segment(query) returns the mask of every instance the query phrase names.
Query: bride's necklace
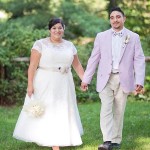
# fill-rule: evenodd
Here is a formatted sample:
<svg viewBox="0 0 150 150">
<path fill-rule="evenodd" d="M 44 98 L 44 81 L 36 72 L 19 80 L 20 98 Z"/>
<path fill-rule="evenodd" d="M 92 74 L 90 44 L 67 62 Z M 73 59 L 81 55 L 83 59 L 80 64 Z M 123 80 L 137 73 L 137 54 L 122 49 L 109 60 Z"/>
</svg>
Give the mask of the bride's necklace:
<svg viewBox="0 0 150 150">
<path fill-rule="evenodd" d="M 58 50 L 62 50 L 64 46 L 64 43 L 63 45 L 64 41 L 62 38 L 59 42 L 57 40 L 57 42 L 51 39 L 51 38 L 49 39 L 51 44 L 53 48 L 53 49 Z"/>
<path fill-rule="evenodd" d="M 63 42 L 62 38 L 60 41 L 55 41 L 50 38 L 50 42 L 54 45 L 59 45 L 63 43 Z"/>
</svg>

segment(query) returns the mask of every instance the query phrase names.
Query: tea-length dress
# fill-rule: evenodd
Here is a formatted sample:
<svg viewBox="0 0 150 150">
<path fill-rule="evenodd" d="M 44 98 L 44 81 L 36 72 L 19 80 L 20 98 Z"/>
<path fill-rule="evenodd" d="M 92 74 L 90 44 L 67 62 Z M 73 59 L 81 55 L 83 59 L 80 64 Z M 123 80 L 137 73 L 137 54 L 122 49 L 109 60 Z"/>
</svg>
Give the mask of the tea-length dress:
<svg viewBox="0 0 150 150">
<path fill-rule="evenodd" d="M 18 119 L 13 135 L 17 139 L 22 140 L 28 142 L 33 142 L 39 145 L 44 146 L 73 146 L 82 144 L 81 136 L 83 133 L 83 131 L 77 106 L 75 91 L 74 83 L 71 71 L 71 65 L 73 61 L 74 55 L 78 52 L 72 42 L 65 40 L 59 45 L 55 45 L 49 41 L 49 37 L 47 37 L 36 41 L 31 49 L 35 49 L 41 53 L 41 56 L 38 69 L 37 68 L 36 74 L 34 80 L 34 98 L 40 100 L 44 103 L 46 107 L 43 116 L 36 118 L 30 116 L 22 110 Z M 30 100 L 26 94 L 25 102 L 24 104 L 28 103 Z"/>
</svg>

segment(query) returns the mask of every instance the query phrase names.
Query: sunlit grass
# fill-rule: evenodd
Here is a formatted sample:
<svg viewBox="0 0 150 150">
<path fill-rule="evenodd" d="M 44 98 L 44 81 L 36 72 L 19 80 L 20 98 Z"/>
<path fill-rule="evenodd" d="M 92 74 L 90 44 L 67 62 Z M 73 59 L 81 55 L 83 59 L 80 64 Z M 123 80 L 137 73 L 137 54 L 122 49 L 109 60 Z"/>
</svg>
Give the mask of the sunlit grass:
<svg viewBox="0 0 150 150">
<path fill-rule="evenodd" d="M 139 147 L 141 147 L 146 150 L 150 149 L 150 137 L 149 138 L 139 137 L 141 138 L 137 138 L 135 141 L 136 144 L 137 142 L 137 145 L 142 145 Z M 148 142 L 149 144 L 147 144 Z"/>
<path fill-rule="evenodd" d="M 121 150 L 150 150 L 150 103 L 146 102 L 142 102 L 128 101 L 125 116 L 123 135 L 122 148 Z M 84 129 L 84 135 L 82 136 L 83 144 L 82 146 L 74 147 L 66 147 L 61 149 L 64 150 L 97 150 L 98 145 L 102 143 L 102 135 L 100 131 L 99 122 L 100 106 L 100 102 L 94 103 L 78 104 L 82 122 Z M 13 106 L 15 107 L 0 107 L 0 150 L 49 150 L 52 148 L 45 147 L 41 147 L 35 144 L 31 143 L 26 143 L 12 138 L 12 135 L 21 107 Z"/>
</svg>

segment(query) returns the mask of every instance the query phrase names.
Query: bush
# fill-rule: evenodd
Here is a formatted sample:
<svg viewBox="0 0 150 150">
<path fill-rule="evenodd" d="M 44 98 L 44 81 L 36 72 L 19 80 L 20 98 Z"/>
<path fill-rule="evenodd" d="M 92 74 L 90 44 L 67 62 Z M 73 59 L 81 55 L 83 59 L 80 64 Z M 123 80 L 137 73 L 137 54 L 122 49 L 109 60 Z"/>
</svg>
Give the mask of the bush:
<svg viewBox="0 0 150 150">
<path fill-rule="evenodd" d="M 0 50 L 0 64 L 1 68 L 5 68 L 5 72 L 1 75 L 0 84 L 0 104 L 13 104 L 17 102 L 17 103 L 23 100 L 26 91 L 27 85 L 27 78 L 26 71 L 28 67 L 28 63 L 26 62 L 15 62 L 13 59 L 17 57 L 29 57 L 31 47 L 34 41 L 42 37 L 43 37 L 47 36 L 47 32 L 43 30 L 33 30 L 32 26 L 27 26 L 29 27 L 22 26 L 18 23 L 12 22 L 14 21 L 9 21 L 9 22 L 1 24 L 0 27 L 0 39 L 1 43 Z"/>
<path fill-rule="evenodd" d="M 0 103 L 3 104 L 8 104 L 21 103 L 23 102 L 26 91 L 27 85 L 27 73 L 26 73 L 28 66 L 29 62 L 15 62 L 13 59 L 17 57 L 29 57 L 30 53 L 30 50 L 35 40 L 48 36 L 48 31 L 40 29 L 35 29 L 34 26 L 23 26 L 22 22 L 10 20 L 4 23 L 1 23 L 0 28 L 0 38 L 2 45 L 1 43 L 0 50 L 0 66 L 5 69 L 5 73 L 1 79 L 0 82 L 1 83 L 0 90 Z M 79 43 L 82 42 L 86 42 L 88 38 L 79 38 L 75 41 L 73 41 L 75 44 L 78 50 L 78 54 L 82 63 L 85 69 L 85 67 L 93 46 L 93 39 L 92 38 L 92 43 L 90 42 L 89 42 L 84 45 Z M 89 100 L 93 98 L 91 97 L 96 97 L 98 96 L 95 90 L 95 78 L 93 81 L 88 92 L 83 94 L 80 89 L 80 81 L 79 77 L 77 77 L 76 73 L 73 73 L 76 86 L 77 96 L 78 101 L 83 102 L 86 100 Z M 92 29 L 91 28 L 90 32 L 94 33 L 96 32 Z M 85 34 L 84 32 L 89 30 L 84 30 L 83 34 Z M 91 31 L 93 30 L 94 32 Z"/>
<path fill-rule="evenodd" d="M 9 69 L 10 69 L 9 72 L 10 72 L 9 77 L 10 78 L 5 79 L 1 79 L 0 82 L 0 96 L 1 94 L 0 100 L 0 104 L 3 105 L 7 105 L 16 104 L 14 103 L 22 104 L 23 100 L 23 99 L 25 95 L 27 84 L 27 76 L 25 74 L 24 70 L 27 69 L 26 63 L 25 65 L 24 63 L 21 65 L 19 67 L 17 63 L 17 68 L 15 65 L 11 65 L 13 66 L 6 68 Z M 11 70 L 12 70 L 11 72 L 10 70 Z"/>
<path fill-rule="evenodd" d="M 25 96 L 27 85 L 27 74 L 28 62 L 15 62 L 13 58 L 20 57 L 29 57 L 31 48 L 35 40 L 48 36 L 48 31 L 41 29 L 35 29 L 35 26 L 25 26 L 19 21 L 14 21 L 10 20 L 4 23 L 1 23 L 0 28 L 0 39 L 1 43 L 0 48 L 0 67 L 5 68 L 5 72 L 1 75 L 0 84 L 0 104 L 12 104 L 17 103 L 19 104 L 23 102 Z M 104 29 L 108 27 L 108 24 L 105 24 L 105 21 L 101 21 L 99 28 L 98 30 L 97 26 L 99 21 L 94 16 L 92 22 L 87 22 L 86 25 L 83 19 L 75 14 L 72 16 L 72 21 L 76 19 L 78 23 L 76 32 L 81 33 L 80 35 L 83 35 L 83 37 L 78 37 L 78 34 L 73 31 L 76 24 L 72 24 L 72 26 L 68 25 L 69 26 L 65 31 L 67 39 L 72 39 L 76 37 L 73 42 L 77 48 L 79 57 L 82 64 L 85 69 L 93 47 L 94 38 L 88 38 L 94 36 L 95 38 L 97 32 Z M 96 91 L 96 74 L 95 74 L 91 83 L 88 91 L 83 93 L 80 89 L 81 82 L 79 78 L 75 72 L 73 72 L 74 79 L 76 87 L 77 98 L 79 102 L 92 101 L 100 100 Z M 149 92 L 150 86 L 149 88 L 150 82 L 148 75 L 146 78 L 145 86 L 147 97 L 142 99 L 147 100 L 148 95 L 150 91 Z M 83 17 L 92 19 L 89 14 L 89 17 L 86 13 Z M 147 46 L 145 43 L 144 47 L 146 50 Z M 73 36 L 69 35 L 72 33 Z M 141 99 L 140 97 L 136 98 Z M 73 27 L 71 31 L 71 27 Z M 70 29 L 67 31 L 69 27 Z"/>
</svg>

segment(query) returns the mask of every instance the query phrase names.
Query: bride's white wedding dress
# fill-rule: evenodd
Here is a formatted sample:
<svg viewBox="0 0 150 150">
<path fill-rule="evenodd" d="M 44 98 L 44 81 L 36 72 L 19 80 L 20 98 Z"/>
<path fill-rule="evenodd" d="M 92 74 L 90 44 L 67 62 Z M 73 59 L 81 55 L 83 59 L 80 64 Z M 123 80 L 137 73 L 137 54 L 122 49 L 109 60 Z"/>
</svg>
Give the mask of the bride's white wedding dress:
<svg viewBox="0 0 150 150">
<path fill-rule="evenodd" d="M 45 106 L 45 113 L 40 117 L 35 117 L 29 116 L 26 112 L 22 110 L 18 119 L 13 135 L 17 139 L 22 140 L 28 142 L 33 142 L 39 145 L 44 146 L 73 146 L 82 144 L 81 136 L 83 133 L 83 131 L 77 106 L 75 91 L 73 79 L 71 71 L 71 66 L 73 59 L 74 55 L 77 53 L 76 49 L 72 43 L 68 41 L 64 40 L 61 44 L 55 45 L 50 42 L 48 37 L 35 42 L 32 49 L 35 49 L 41 53 L 41 57 L 37 71 L 34 80 L 34 98 L 43 102 Z M 25 101 L 24 105 L 30 102 L 30 98 L 26 95 Z"/>
</svg>

